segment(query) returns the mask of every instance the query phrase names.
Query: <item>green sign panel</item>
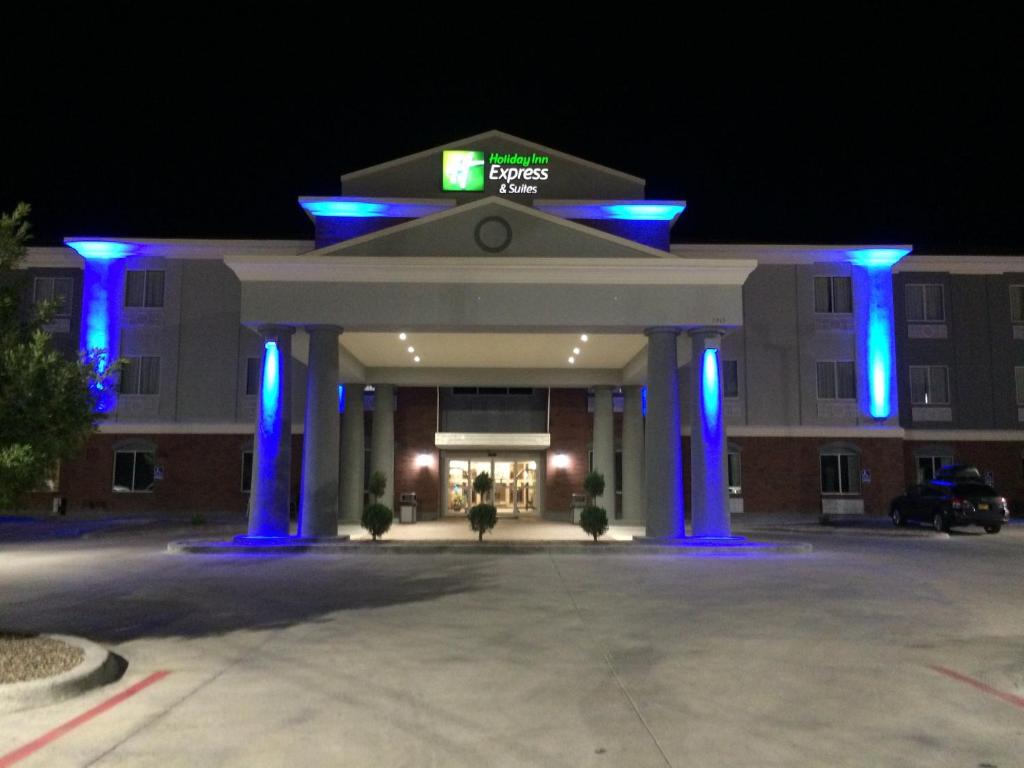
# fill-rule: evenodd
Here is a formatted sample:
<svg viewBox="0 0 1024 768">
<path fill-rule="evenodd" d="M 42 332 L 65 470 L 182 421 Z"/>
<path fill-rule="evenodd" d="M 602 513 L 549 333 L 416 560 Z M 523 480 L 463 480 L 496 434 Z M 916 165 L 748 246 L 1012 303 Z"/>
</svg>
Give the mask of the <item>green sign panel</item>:
<svg viewBox="0 0 1024 768">
<path fill-rule="evenodd" d="M 485 160 L 483 151 L 443 150 L 442 189 L 446 191 L 469 191 L 473 192 L 484 191 L 485 181 Z"/>
</svg>

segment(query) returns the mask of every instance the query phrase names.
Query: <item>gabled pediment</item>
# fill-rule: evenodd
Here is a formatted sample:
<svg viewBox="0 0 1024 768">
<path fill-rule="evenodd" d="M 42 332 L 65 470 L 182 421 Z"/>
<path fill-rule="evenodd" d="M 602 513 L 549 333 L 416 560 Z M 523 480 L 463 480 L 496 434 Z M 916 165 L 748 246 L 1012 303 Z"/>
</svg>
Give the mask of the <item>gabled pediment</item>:
<svg viewBox="0 0 1024 768">
<path fill-rule="evenodd" d="M 431 197 L 441 195 L 457 199 L 461 202 L 483 196 L 503 194 L 500 187 L 504 181 L 499 169 L 491 179 L 492 158 L 520 158 L 524 163 L 532 159 L 544 160 L 535 167 L 546 169 L 545 177 L 532 184 L 527 179 L 526 186 L 537 190 L 518 193 L 532 198 L 597 199 L 640 199 L 644 197 L 645 181 L 635 176 L 496 130 L 492 130 L 346 174 L 341 177 L 343 195 L 350 196 Z M 487 176 L 484 188 L 476 191 L 446 190 L 442 184 L 442 165 L 444 151 L 460 150 L 480 153 L 486 165 Z M 517 165 L 515 159 L 503 165 Z"/>
<path fill-rule="evenodd" d="M 438 257 L 478 257 L 482 256 L 540 258 L 618 258 L 643 257 L 673 258 L 668 253 L 564 219 L 541 212 L 531 207 L 496 197 L 489 197 L 323 248 L 312 253 L 319 256 Z"/>
</svg>

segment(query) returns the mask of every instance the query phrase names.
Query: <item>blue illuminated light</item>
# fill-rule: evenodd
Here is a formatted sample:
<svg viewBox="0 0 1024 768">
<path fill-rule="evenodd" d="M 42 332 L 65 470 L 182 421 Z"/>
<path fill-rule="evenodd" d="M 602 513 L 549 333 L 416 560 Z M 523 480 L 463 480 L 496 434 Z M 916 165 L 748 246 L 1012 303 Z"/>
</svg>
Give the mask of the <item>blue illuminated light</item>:
<svg viewBox="0 0 1024 768">
<path fill-rule="evenodd" d="M 280 398 L 280 384 L 279 379 L 280 363 L 279 350 L 276 342 L 271 340 L 265 343 L 262 383 L 261 387 L 262 409 L 262 426 L 265 433 L 272 434 L 276 431 L 277 414 Z"/>
<path fill-rule="evenodd" d="M 377 201 L 342 198 L 299 198 L 299 205 L 311 215 L 317 217 L 350 218 L 418 218 L 446 210 L 453 206 L 453 201 L 446 201 L 435 203 L 397 200 L 393 201 Z"/>
<path fill-rule="evenodd" d="M 125 261 L 119 258 L 85 258 L 83 273 L 83 303 L 79 347 L 86 360 L 94 364 L 97 372 L 101 378 L 108 373 L 111 364 L 118 357 L 120 296 L 124 279 Z M 104 385 L 103 381 L 95 381 L 92 386 L 96 411 L 102 413 L 112 412 L 116 406 L 116 393 L 113 387 Z"/>
<path fill-rule="evenodd" d="M 84 258 L 90 260 L 114 260 L 126 257 L 134 253 L 137 249 L 137 244 L 110 240 L 71 240 L 65 240 L 65 244 Z"/>
<path fill-rule="evenodd" d="M 717 428 L 719 421 L 720 397 L 719 367 L 718 360 L 718 349 L 704 349 L 702 365 L 702 400 L 705 428 Z"/>
<path fill-rule="evenodd" d="M 642 415 L 646 418 L 647 412 L 647 387 L 643 386 L 641 389 L 641 397 Z"/>
<path fill-rule="evenodd" d="M 854 272 L 854 295 L 857 306 L 855 314 L 859 349 L 866 368 L 865 376 L 859 389 L 862 398 L 860 406 L 876 419 L 886 419 L 892 415 L 894 394 L 893 375 L 895 354 L 894 343 L 892 280 L 891 267 L 910 251 L 904 248 L 870 248 L 847 251 L 851 263 L 860 268 Z"/>
<path fill-rule="evenodd" d="M 654 204 L 650 205 L 638 204 L 605 205 L 604 209 L 607 213 L 607 218 L 616 219 L 639 220 L 660 220 L 667 221 L 672 220 L 683 212 L 685 205 L 664 205 Z"/>
<path fill-rule="evenodd" d="M 540 202 L 535 204 L 535 209 L 564 218 L 578 220 L 606 220 L 655 221 L 674 221 L 686 208 L 685 202 L 638 201 L 626 203 L 562 203 Z"/>
<path fill-rule="evenodd" d="M 338 388 L 338 397 L 339 413 L 344 413 L 345 409 L 345 385 L 339 383 Z"/>
<path fill-rule="evenodd" d="M 855 249 L 847 251 L 851 264 L 867 268 L 882 268 L 889 269 L 911 251 L 905 248 L 893 248 L 875 248 Z"/>
</svg>

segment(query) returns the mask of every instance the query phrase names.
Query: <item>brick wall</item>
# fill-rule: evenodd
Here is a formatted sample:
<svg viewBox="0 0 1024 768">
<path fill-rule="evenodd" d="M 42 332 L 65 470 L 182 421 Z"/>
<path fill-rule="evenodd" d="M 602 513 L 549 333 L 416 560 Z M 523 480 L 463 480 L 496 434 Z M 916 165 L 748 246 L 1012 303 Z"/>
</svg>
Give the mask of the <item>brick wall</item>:
<svg viewBox="0 0 1024 768">
<path fill-rule="evenodd" d="M 546 509 L 552 512 L 569 512 L 572 493 L 583 493 L 583 480 L 588 470 L 588 452 L 592 439 L 592 417 L 587 410 L 587 389 L 551 389 L 550 429 L 551 445 L 547 455 L 545 498 Z M 569 458 L 569 468 L 560 469 L 553 465 L 555 454 L 566 454 Z"/>
<path fill-rule="evenodd" d="M 80 455 L 64 463 L 61 470 L 60 495 L 68 498 L 68 511 L 74 513 L 146 514 L 150 512 L 190 514 L 197 511 L 246 515 L 249 494 L 241 492 L 242 452 L 252 448 L 252 436 L 241 434 L 189 435 L 169 434 L 98 434 L 91 437 Z M 112 490 L 112 484 L 115 448 L 152 444 L 156 447 L 156 464 L 164 469 L 164 479 L 155 481 L 151 493 L 117 493 Z M 292 442 L 291 495 L 293 504 L 297 502 L 300 483 L 302 435 L 293 435 Z M 49 510 L 52 494 L 33 494 L 27 501 L 26 508 L 42 511 Z"/>
<path fill-rule="evenodd" d="M 820 476 L 820 450 L 825 446 L 839 442 L 855 446 L 861 451 L 861 467 L 871 471 L 871 482 L 862 486 L 865 513 L 871 515 L 888 515 L 889 501 L 904 492 L 904 459 L 901 440 L 891 439 L 862 439 L 832 440 L 813 438 L 764 437 L 742 437 L 729 440 L 741 448 L 741 465 L 743 496 L 745 512 L 819 513 L 821 509 Z M 689 447 L 684 441 L 684 452 Z"/>
<path fill-rule="evenodd" d="M 440 516 L 440 502 L 439 453 L 435 446 L 437 391 L 435 387 L 399 387 L 397 391 L 397 407 L 394 418 L 395 430 L 395 493 L 416 492 L 419 516 L 428 519 Z M 433 458 L 429 467 L 416 467 L 416 457 L 420 454 L 429 454 Z"/>
</svg>

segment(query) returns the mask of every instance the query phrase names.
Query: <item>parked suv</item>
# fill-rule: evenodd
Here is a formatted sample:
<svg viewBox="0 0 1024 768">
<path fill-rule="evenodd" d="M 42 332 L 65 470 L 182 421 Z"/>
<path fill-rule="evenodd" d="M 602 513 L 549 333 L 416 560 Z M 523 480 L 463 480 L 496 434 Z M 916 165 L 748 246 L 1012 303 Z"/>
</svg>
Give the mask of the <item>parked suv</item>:
<svg viewBox="0 0 1024 768">
<path fill-rule="evenodd" d="M 890 507 L 890 515 L 895 526 L 903 526 L 912 521 L 930 523 L 936 531 L 947 531 L 952 527 L 975 525 L 982 526 L 987 533 L 997 534 L 1010 515 L 1006 499 L 998 495 L 994 489 L 985 483 L 976 468 L 963 465 L 942 467 L 934 480 L 920 485 L 910 486 L 906 494 L 893 500 Z"/>
</svg>

